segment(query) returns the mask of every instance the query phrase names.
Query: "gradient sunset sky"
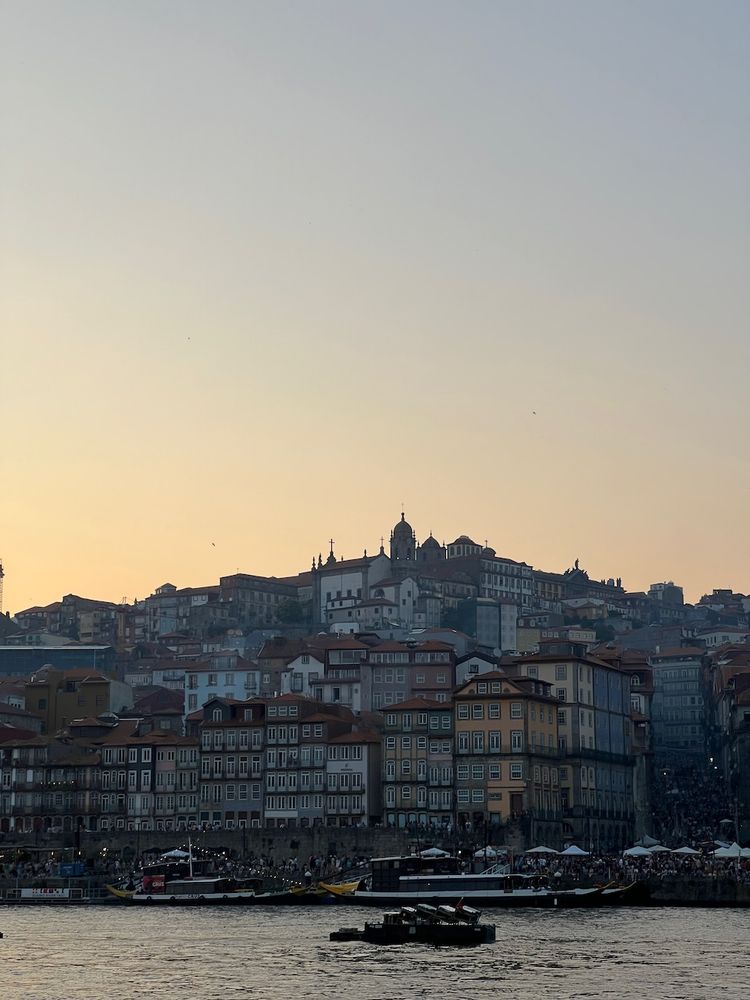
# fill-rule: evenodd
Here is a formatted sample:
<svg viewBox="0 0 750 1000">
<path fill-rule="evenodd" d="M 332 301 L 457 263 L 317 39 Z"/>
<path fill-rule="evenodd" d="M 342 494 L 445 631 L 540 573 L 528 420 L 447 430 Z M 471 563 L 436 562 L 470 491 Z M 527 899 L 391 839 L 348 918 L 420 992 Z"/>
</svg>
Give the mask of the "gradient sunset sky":
<svg viewBox="0 0 750 1000">
<path fill-rule="evenodd" d="M 515 559 L 560 572 L 578 558 L 594 577 L 620 576 L 631 591 L 673 578 L 691 601 L 715 586 L 750 591 L 750 422 L 748 410 L 750 363 L 750 5 L 743 2 L 337 2 L 44 2 L 4 2 L 0 19 L 1 208 L 0 551 L 6 570 L 5 607 L 12 612 L 71 593 L 111 600 L 144 598 L 159 584 L 204 585 L 235 571 L 283 575 L 305 570 L 332 535 L 344 558 L 375 550 L 404 509 L 417 534 L 448 541 L 464 532 Z"/>
</svg>

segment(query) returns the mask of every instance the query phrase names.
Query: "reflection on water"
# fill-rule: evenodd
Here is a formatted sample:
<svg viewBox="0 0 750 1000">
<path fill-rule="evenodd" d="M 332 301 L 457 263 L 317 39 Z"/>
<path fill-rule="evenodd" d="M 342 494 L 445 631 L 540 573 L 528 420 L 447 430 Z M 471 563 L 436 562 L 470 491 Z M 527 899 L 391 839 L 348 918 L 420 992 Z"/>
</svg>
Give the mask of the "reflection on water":
<svg viewBox="0 0 750 1000">
<path fill-rule="evenodd" d="M 415 945 L 384 949 L 358 943 L 329 943 L 328 934 L 333 929 L 374 919 L 378 911 L 344 907 L 305 909 L 178 909 L 163 911 L 115 905 L 56 909 L 0 906 L 0 997 L 4 1000 L 119 1000 L 149 996 L 155 1000 L 230 1000 L 243 996 L 266 998 L 356 998 L 360 1000 L 413 1000 L 448 991 L 455 1000 L 496 997 L 537 1000 L 543 995 L 559 998 L 633 998 L 655 1000 L 745 1000 L 750 994 L 750 973 L 747 968 L 750 910 L 652 910 L 487 912 L 486 917 L 498 925 L 498 942 L 471 950 L 441 949 Z"/>
</svg>

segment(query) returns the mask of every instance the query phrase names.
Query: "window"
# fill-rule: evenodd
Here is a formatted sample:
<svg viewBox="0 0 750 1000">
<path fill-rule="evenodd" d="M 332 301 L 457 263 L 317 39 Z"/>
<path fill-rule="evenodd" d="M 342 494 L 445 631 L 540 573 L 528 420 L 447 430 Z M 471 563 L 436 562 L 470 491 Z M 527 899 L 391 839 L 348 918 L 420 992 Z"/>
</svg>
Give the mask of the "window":
<svg viewBox="0 0 750 1000">
<path fill-rule="evenodd" d="M 480 703 L 478 704 L 472 704 L 472 718 L 476 720 L 483 719 L 484 717 L 484 706 Z"/>
<path fill-rule="evenodd" d="M 488 719 L 501 719 L 501 711 L 499 703 L 491 703 L 488 707 Z"/>
<path fill-rule="evenodd" d="M 522 780 L 523 776 L 523 769 L 522 764 L 518 763 L 510 763 L 510 776 L 511 780 Z"/>
<path fill-rule="evenodd" d="M 471 797 L 472 803 L 480 803 L 484 802 L 485 794 L 484 789 L 480 788 L 472 789 Z"/>
<path fill-rule="evenodd" d="M 466 704 L 459 704 L 457 708 L 457 715 L 458 719 L 465 720 L 469 719 L 469 706 Z"/>
<path fill-rule="evenodd" d="M 501 735 L 500 731 L 491 731 L 489 735 L 489 748 L 490 752 L 501 752 Z"/>
<path fill-rule="evenodd" d="M 386 736 L 386 749 L 394 750 L 396 747 L 396 736 Z"/>
<path fill-rule="evenodd" d="M 501 765 L 497 763 L 493 764 L 489 764 L 488 769 L 488 775 L 489 779 L 494 780 L 499 780 L 501 777 Z"/>
<path fill-rule="evenodd" d="M 517 719 L 522 718 L 523 714 L 523 708 L 522 704 L 517 702 L 511 703 L 510 716 L 513 719 Z"/>
<path fill-rule="evenodd" d="M 555 664 L 555 680 L 567 680 L 567 664 Z"/>
<path fill-rule="evenodd" d="M 511 750 L 514 752 L 519 752 L 523 750 L 523 731 L 512 731 L 511 736 Z"/>
<path fill-rule="evenodd" d="M 473 764 L 471 770 L 471 776 L 473 780 L 484 780 L 484 764 Z"/>
<path fill-rule="evenodd" d="M 557 713 L 558 725 L 565 725 L 567 721 L 567 715 L 565 709 L 559 709 Z"/>
<path fill-rule="evenodd" d="M 484 733 L 481 731 L 475 731 L 472 735 L 472 744 L 473 752 L 478 753 L 484 752 Z"/>
</svg>

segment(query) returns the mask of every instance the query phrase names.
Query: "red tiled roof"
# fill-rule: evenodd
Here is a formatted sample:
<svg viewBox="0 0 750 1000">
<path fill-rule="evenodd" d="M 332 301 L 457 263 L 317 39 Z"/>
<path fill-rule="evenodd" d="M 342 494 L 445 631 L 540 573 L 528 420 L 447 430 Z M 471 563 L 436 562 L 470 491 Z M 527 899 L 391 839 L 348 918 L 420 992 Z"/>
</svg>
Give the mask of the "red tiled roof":
<svg viewBox="0 0 750 1000">
<path fill-rule="evenodd" d="M 703 647 L 696 647 L 687 646 L 683 647 L 675 647 L 661 650 L 658 652 L 653 652 L 649 654 L 649 659 L 664 658 L 689 657 L 702 656 L 706 654 L 706 649 Z"/>
<path fill-rule="evenodd" d="M 333 738 L 328 742 L 338 744 L 351 744 L 370 743 L 379 744 L 381 741 L 381 737 L 376 732 L 369 730 L 355 730 Z"/>
<path fill-rule="evenodd" d="M 415 697 L 410 699 L 384 707 L 382 712 L 424 710 L 441 709 L 451 709 L 450 703 L 446 702 L 440 702 L 435 700 L 419 697 Z"/>
</svg>

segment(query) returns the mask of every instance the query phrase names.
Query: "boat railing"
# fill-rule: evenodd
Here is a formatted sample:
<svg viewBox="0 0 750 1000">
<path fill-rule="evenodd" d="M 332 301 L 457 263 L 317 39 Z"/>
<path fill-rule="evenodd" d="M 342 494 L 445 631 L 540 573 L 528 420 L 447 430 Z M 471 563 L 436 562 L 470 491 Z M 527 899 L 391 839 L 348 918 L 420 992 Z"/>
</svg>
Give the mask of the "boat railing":
<svg viewBox="0 0 750 1000">
<path fill-rule="evenodd" d="M 50 895 L 46 895 L 45 890 L 34 887 L 23 886 L 19 887 L 0 889 L 0 899 L 7 902 L 30 901 L 42 901 L 46 900 L 59 902 L 70 901 L 80 901 L 86 899 L 104 898 L 107 894 L 101 888 L 66 887 L 61 894 L 59 889 L 48 890 Z M 34 890 L 31 894 L 28 889 Z"/>
<path fill-rule="evenodd" d="M 506 875 L 511 874 L 511 865 L 507 862 L 503 862 L 499 863 L 496 863 L 481 872 L 482 875 Z"/>
</svg>

